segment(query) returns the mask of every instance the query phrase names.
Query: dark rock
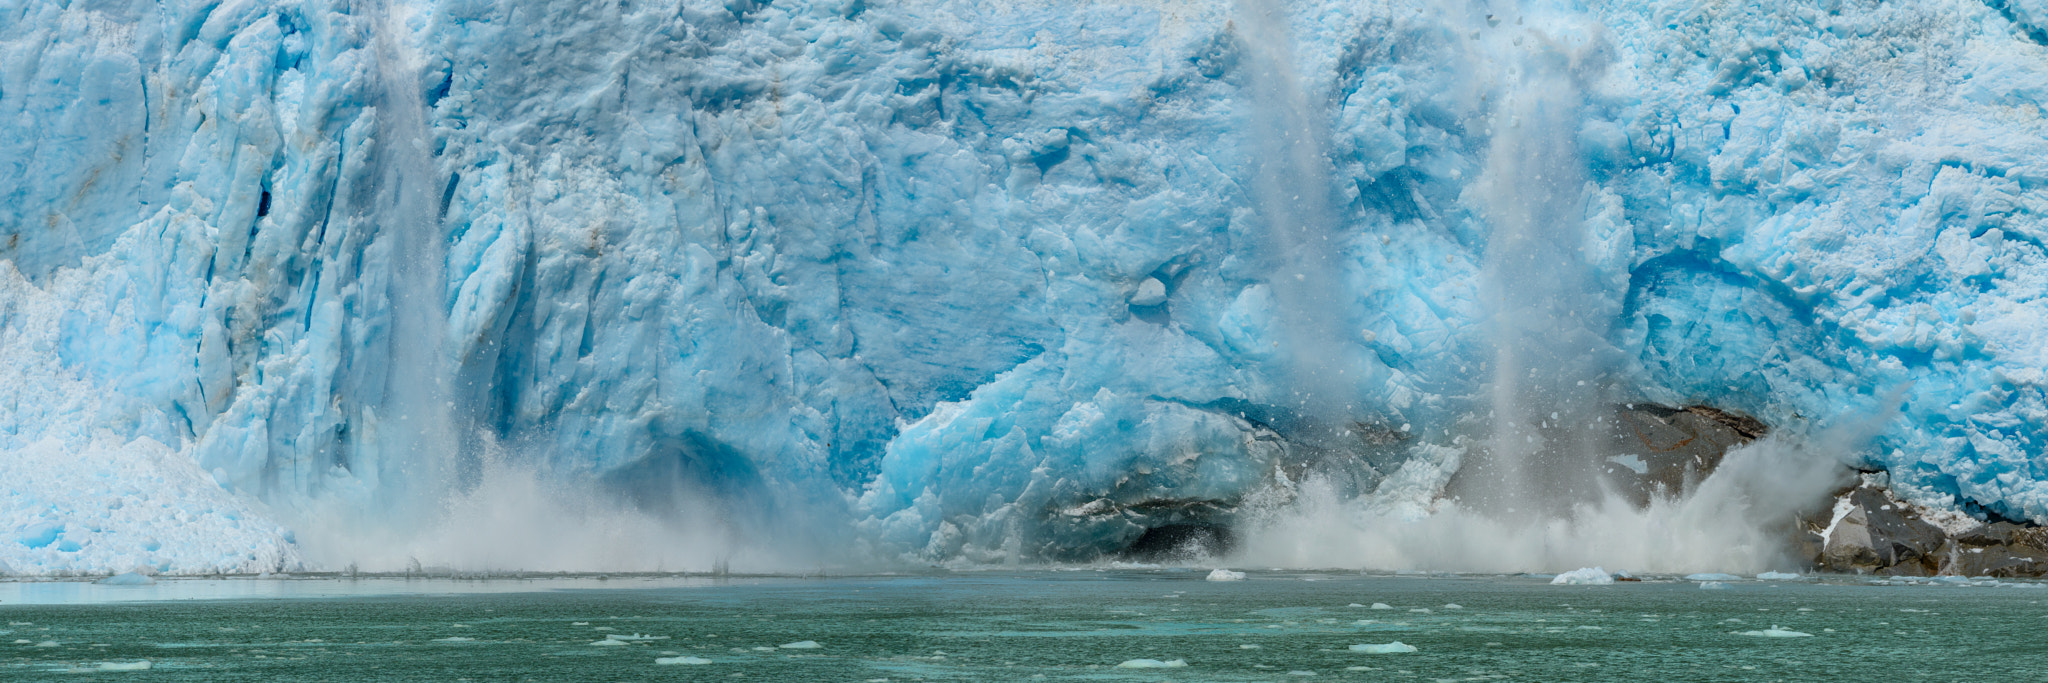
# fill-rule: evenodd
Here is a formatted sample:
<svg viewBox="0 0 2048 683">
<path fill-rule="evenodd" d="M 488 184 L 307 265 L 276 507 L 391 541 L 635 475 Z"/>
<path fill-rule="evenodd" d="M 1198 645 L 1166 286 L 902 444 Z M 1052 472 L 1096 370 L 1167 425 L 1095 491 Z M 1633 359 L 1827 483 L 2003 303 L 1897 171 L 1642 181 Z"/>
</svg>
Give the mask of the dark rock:
<svg viewBox="0 0 2048 683">
<path fill-rule="evenodd" d="M 1837 493 L 1830 508 L 1800 520 L 1801 531 L 1792 542 L 1794 552 L 1822 570 L 1849 573 L 1906 576 L 1959 575 L 1963 576 L 2040 577 L 2048 573 L 2048 528 L 2003 520 L 1974 526 L 1952 536 L 1925 518 L 1922 509 L 1895 497 L 1878 476 L 1867 476 L 1860 486 Z"/>
<path fill-rule="evenodd" d="M 1235 546 L 1235 538 L 1229 526 L 1198 524 L 1168 524 L 1150 528 L 1136 541 L 1126 548 L 1123 554 L 1128 559 L 1145 562 L 1188 560 L 1225 555 Z"/>
<path fill-rule="evenodd" d="M 1990 576 L 2004 578 L 2039 577 L 2048 572 L 2048 550 L 2016 544 L 1973 545 L 1964 543 L 1959 539 L 1952 547 L 1947 573 L 1966 576 Z"/>
<path fill-rule="evenodd" d="M 1757 419 L 1705 406 L 1678 408 L 1646 403 L 1637 403 L 1619 407 L 1615 413 L 1616 427 L 1610 434 L 1602 470 L 1610 487 L 1639 507 L 1646 506 L 1653 497 L 1679 497 L 1716 469 L 1729 450 L 1761 437 L 1769 429 Z"/>
<path fill-rule="evenodd" d="M 1926 576 L 1938 573 L 1944 563 L 1944 549 L 1950 540 L 1940 528 L 1926 521 L 1907 504 L 1894 498 L 1888 490 L 1875 484 L 1867 483 L 1844 494 L 1830 512 L 1830 521 L 1821 529 L 1822 547 L 1816 563 L 1823 569 L 1839 572 Z"/>
</svg>

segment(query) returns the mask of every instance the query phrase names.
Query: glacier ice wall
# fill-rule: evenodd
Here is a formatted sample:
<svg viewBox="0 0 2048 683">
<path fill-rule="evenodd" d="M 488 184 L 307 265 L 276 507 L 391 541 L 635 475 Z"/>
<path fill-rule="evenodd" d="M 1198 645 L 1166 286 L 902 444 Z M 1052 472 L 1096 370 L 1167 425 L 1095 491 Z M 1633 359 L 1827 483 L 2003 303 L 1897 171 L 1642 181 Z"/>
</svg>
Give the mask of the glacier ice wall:
<svg viewBox="0 0 2048 683">
<path fill-rule="evenodd" d="M 1343 460 L 1358 478 L 1440 486 L 1489 406 L 1486 368 L 1497 359 L 1482 278 L 1505 198 L 1478 182 L 1501 149 L 1538 142 L 1564 151 L 1575 200 L 1546 219 L 1577 221 L 1585 244 L 1562 245 L 1592 330 L 1616 355 L 1592 380 L 1627 398 L 1739 408 L 1794 433 L 1880 413 L 1895 399 L 1900 411 L 1856 464 L 1887 469 L 1916 498 L 2048 523 L 2044 223 L 2045 15 L 2032 0 L 1879 2 L 1297 3 L 800 0 L 322 2 L 0 0 L 0 452 L 0 460 L 81 466 L 3 489 L 0 559 L 19 571 L 263 569 L 297 562 L 285 523 L 384 510 L 423 472 L 473 472 L 494 448 L 534 469 L 603 481 L 651 507 L 709 498 L 721 523 L 773 534 L 776 542 L 938 558 L 1084 557 L 1124 546 L 1179 510 L 1228 505 L 1267 482 Z M 1310 115 L 1297 131 L 1321 149 L 1288 182 L 1321 184 L 1327 265 L 1312 281 L 1279 282 L 1266 125 L 1275 111 L 1251 64 L 1284 53 Z M 131 503 L 66 496 L 91 471 L 127 472 L 145 459 L 178 483 L 140 487 L 165 515 L 233 509 L 177 528 L 214 546 L 163 538 Z M 1297 409 L 1302 367 L 1338 389 L 1350 420 L 1385 439 L 1361 452 L 1333 442 L 1332 416 Z M 1579 98 L 1565 115 L 1524 122 L 1513 96 L 1537 70 L 1566 75 Z M 1255 53 L 1238 26 L 1245 12 L 1273 11 L 1290 49 Z M 426 297 L 440 334 L 403 334 L 407 296 Z M 430 413 L 464 436 L 453 443 L 409 443 Z M 1314 345 L 1290 339 L 1305 319 L 1343 321 Z M 43 538 L 57 528 L 101 530 L 69 552 Z M 436 245 L 433 283 L 403 264 Z M 446 393 L 404 390 L 426 372 L 445 377 Z"/>
</svg>

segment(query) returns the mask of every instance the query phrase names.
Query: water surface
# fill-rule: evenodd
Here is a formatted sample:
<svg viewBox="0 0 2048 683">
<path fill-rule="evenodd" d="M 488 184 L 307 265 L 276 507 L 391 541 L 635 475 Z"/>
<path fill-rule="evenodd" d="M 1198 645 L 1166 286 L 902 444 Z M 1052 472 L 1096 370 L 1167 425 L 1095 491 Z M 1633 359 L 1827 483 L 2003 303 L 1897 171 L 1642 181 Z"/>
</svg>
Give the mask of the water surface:
<svg viewBox="0 0 2048 683">
<path fill-rule="evenodd" d="M 524 580 L 291 579 L 165 580 L 151 587 L 120 587 L 75 583 L 0 583 L 0 681 L 68 680 L 103 663 L 151 662 L 151 670 L 93 672 L 92 677 L 162 680 L 727 680 L 745 678 L 782 681 L 1047 680 L 1160 681 L 1445 680 L 2038 680 L 2047 661 L 2048 590 L 1977 584 L 1879 585 L 1853 578 L 1775 582 L 1738 581 L 1721 591 L 1674 579 L 1602 586 L 1554 586 L 1539 578 L 1252 572 L 1244 582 L 1208 582 L 1200 571 L 1126 569 L 814 578 L 589 577 Z M 1412 654 L 1363 654 L 1349 646 L 1397 641 L 1416 647 Z M 1116 668 L 1136 658 L 1187 664 L 1170 670 Z M 1813 635 L 1780 639 L 1742 634 L 1775 627 Z M 633 634 L 658 637 L 619 645 L 591 644 Z M 710 664 L 657 665 L 657 658 L 710 659 Z M 815 650 L 781 647 L 813 640 Z"/>
</svg>

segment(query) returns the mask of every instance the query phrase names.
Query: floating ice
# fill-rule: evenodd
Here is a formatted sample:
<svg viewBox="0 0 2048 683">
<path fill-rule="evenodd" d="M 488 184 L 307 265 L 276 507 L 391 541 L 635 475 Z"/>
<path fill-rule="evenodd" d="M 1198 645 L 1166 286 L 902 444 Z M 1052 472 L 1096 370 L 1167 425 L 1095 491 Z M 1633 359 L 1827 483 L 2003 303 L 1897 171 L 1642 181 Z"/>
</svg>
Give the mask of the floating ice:
<svg viewBox="0 0 2048 683">
<path fill-rule="evenodd" d="M 1769 629 L 1753 631 L 1736 632 L 1737 635 L 1756 637 L 1781 638 L 1812 637 L 1812 634 L 1791 630 L 1784 629 L 1774 624 Z"/>
<path fill-rule="evenodd" d="M 34 647 L 43 648 L 51 648 L 60 647 L 61 644 L 57 641 L 50 640 L 52 641 L 44 641 L 36 643 Z"/>
<path fill-rule="evenodd" d="M 1455 603 L 1448 603 L 1443 605 L 1443 609 L 1452 610 L 1456 610 L 1465 609 L 1462 605 Z"/>
<path fill-rule="evenodd" d="M 602 640 L 592 642 L 588 645 L 597 646 L 625 646 L 629 644 L 625 641 L 615 640 L 607 638 Z"/>
<path fill-rule="evenodd" d="M 669 636 L 649 635 L 635 633 L 630 635 L 624 634 L 607 634 L 605 639 L 620 641 L 633 642 L 663 640 L 669 639 Z"/>
<path fill-rule="evenodd" d="M 1118 664 L 1115 668 L 1143 669 L 1156 668 L 1182 668 L 1188 666 L 1185 661 L 1179 659 L 1163 661 L 1152 659 L 1131 659 Z"/>
<path fill-rule="evenodd" d="M 1755 579 L 1766 581 L 1780 581 L 1802 579 L 1801 575 L 1796 573 L 1768 571 L 1756 575 Z"/>
<path fill-rule="evenodd" d="M 153 667 L 150 661 L 144 660 L 143 661 L 125 662 L 101 662 L 94 668 L 99 671 L 142 671 L 149 670 Z"/>
<path fill-rule="evenodd" d="M 1551 585 L 1610 585 L 1614 583 L 1614 577 L 1601 567 L 1586 567 L 1557 575 L 1551 580 Z"/>
<path fill-rule="evenodd" d="M 707 665 L 712 663 L 712 660 L 691 656 L 679 656 L 677 657 L 662 657 L 655 659 L 655 664 L 660 665 Z"/>
<path fill-rule="evenodd" d="M 1385 654 L 1410 653 L 1418 651 L 1415 646 L 1405 644 L 1399 641 L 1394 641 L 1386 644 L 1354 644 L 1349 646 L 1349 650 L 1368 654 Z"/>
<path fill-rule="evenodd" d="M 1246 650 L 1250 650 L 1261 649 L 1262 646 L 1254 644 L 1241 644 L 1238 649 Z"/>
<path fill-rule="evenodd" d="M 152 585 L 157 582 L 150 576 L 134 571 L 129 571 L 104 578 L 93 582 L 100 585 L 121 586 L 143 586 Z"/>
<path fill-rule="evenodd" d="M 818 649 L 822 647 L 818 642 L 807 640 L 783 644 L 777 647 L 783 649 Z"/>
<path fill-rule="evenodd" d="M 474 642 L 475 638 L 454 636 L 432 640 L 432 642 L 456 643 L 469 642 Z"/>
<path fill-rule="evenodd" d="M 1390 605 L 1385 603 L 1379 603 L 1377 602 L 1372 604 L 1371 609 L 1378 610 L 1390 610 L 1394 608 Z"/>
<path fill-rule="evenodd" d="M 1206 580 L 1211 581 L 1241 581 L 1246 579 L 1246 573 L 1219 568 L 1209 573 Z"/>
<path fill-rule="evenodd" d="M 1728 588 L 1728 584 L 1720 581 L 1704 581 L 1699 584 L 1700 589 L 1715 590 L 1722 590 Z"/>
<path fill-rule="evenodd" d="M 1687 580 L 1692 581 L 1739 581 L 1741 577 L 1734 575 L 1722 573 L 1696 573 L 1683 577 Z"/>
</svg>

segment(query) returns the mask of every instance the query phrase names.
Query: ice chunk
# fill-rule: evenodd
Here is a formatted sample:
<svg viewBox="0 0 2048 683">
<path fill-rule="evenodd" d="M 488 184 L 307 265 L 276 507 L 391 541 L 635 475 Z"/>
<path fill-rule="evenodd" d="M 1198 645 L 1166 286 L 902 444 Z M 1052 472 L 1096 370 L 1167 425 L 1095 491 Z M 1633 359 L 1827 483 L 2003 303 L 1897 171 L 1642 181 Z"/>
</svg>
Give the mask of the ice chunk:
<svg viewBox="0 0 2048 683">
<path fill-rule="evenodd" d="M 1144 658 L 1127 660 L 1115 666 L 1118 668 L 1141 669 L 1154 668 L 1183 668 L 1189 665 L 1184 661 L 1179 659 L 1163 661 Z"/>
<path fill-rule="evenodd" d="M 712 660 L 691 656 L 678 656 L 676 657 L 662 657 L 655 659 L 655 664 L 660 665 L 707 665 L 712 663 Z"/>
<path fill-rule="evenodd" d="M 1697 573 L 1684 576 L 1685 580 L 1693 581 L 1736 581 L 1741 579 L 1741 577 L 1734 575 L 1722 573 Z"/>
<path fill-rule="evenodd" d="M 129 571 L 104 578 L 94 582 L 99 585 L 122 586 L 147 586 L 156 583 L 152 577 L 135 571 Z"/>
<path fill-rule="evenodd" d="M 474 638 L 456 636 L 452 637 L 447 637 L 433 640 L 432 642 L 457 643 L 466 642 L 474 642 Z"/>
<path fill-rule="evenodd" d="M 1371 654 L 1386 654 L 1409 653 L 1418 651 L 1415 646 L 1405 644 L 1399 641 L 1394 641 L 1386 644 L 1354 644 L 1349 646 L 1349 651 Z"/>
<path fill-rule="evenodd" d="M 1559 574 L 1551 580 L 1551 585 L 1609 585 L 1614 583 L 1614 577 L 1601 567 L 1587 567 Z"/>
<path fill-rule="evenodd" d="M 784 649 L 817 649 L 822 648 L 822 645 L 815 641 L 807 640 L 783 644 L 777 647 Z"/>
<path fill-rule="evenodd" d="M 1371 609 L 1378 610 L 1390 610 L 1394 607 L 1385 603 L 1379 603 L 1377 602 L 1372 604 Z"/>
<path fill-rule="evenodd" d="M 669 639 L 669 636 L 647 635 L 636 633 L 630 635 L 624 634 L 607 634 L 605 639 L 618 641 L 633 642 L 663 640 Z"/>
<path fill-rule="evenodd" d="M 143 660 L 144 661 L 124 662 L 101 662 L 94 668 L 98 671 L 143 671 L 152 669 L 151 661 Z"/>
<path fill-rule="evenodd" d="M 1797 573 L 1777 572 L 1769 571 L 1756 575 L 1757 580 L 1772 581 L 1795 580 L 1803 577 Z"/>
<path fill-rule="evenodd" d="M 59 647 L 60 643 L 56 641 L 44 641 L 36 643 L 35 647 L 42 648 L 52 648 Z"/>
<path fill-rule="evenodd" d="M 1241 581 L 1246 579 L 1246 573 L 1219 568 L 1212 571 L 1207 577 L 1207 581 Z"/>
<path fill-rule="evenodd" d="M 1261 649 L 1262 646 L 1254 644 L 1242 644 L 1238 647 L 1243 650 L 1250 650 Z"/>
<path fill-rule="evenodd" d="M 1772 625 L 1769 629 L 1754 631 L 1735 632 L 1736 635 L 1756 637 L 1781 638 L 1812 637 L 1812 634 L 1792 630 L 1784 629 L 1777 625 Z"/>
<path fill-rule="evenodd" d="M 1457 610 L 1464 609 L 1463 606 L 1456 603 L 1448 603 L 1444 605 L 1443 604 L 1443 608 L 1449 610 Z"/>
<path fill-rule="evenodd" d="M 595 646 L 625 646 L 629 644 L 624 641 L 614 640 L 607 638 L 607 639 L 591 642 L 590 645 Z"/>
<path fill-rule="evenodd" d="M 1139 286 L 1129 299 L 1130 305 L 1145 307 L 1156 306 L 1165 302 L 1168 297 L 1163 283 L 1155 278 L 1147 277 Z"/>
<path fill-rule="evenodd" d="M 1700 589 L 1717 590 L 1727 589 L 1728 585 L 1726 583 L 1718 581 L 1705 581 L 1700 583 Z"/>
</svg>

